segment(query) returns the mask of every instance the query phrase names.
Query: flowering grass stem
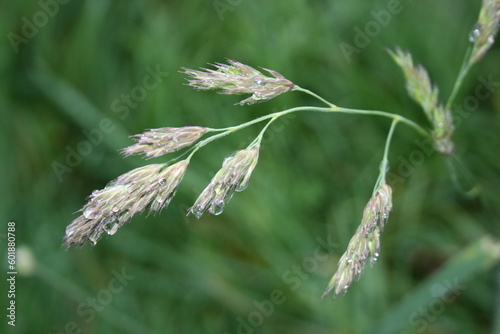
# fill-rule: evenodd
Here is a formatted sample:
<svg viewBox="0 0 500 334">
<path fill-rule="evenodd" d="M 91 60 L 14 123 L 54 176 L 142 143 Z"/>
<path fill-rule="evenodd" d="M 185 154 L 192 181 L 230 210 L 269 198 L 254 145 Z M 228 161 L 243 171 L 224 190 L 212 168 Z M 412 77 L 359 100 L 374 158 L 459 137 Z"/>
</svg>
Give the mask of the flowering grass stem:
<svg viewBox="0 0 500 334">
<path fill-rule="evenodd" d="M 380 172 L 376 183 L 373 192 L 374 196 L 377 190 L 382 184 L 386 183 L 385 176 L 388 170 L 388 166 L 389 162 L 388 158 L 388 154 L 393 134 L 396 126 L 399 121 L 398 119 L 393 119 L 385 144 L 383 157 L 380 166 L 379 170 Z"/>
<path fill-rule="evenodd" d="M 240 150 L 225 158 L 221 167 L 187 212 L 199 218 L 205 213 L 220 215 L 234 193 L 245 190 L 258 162 L 261 142 L 265 133 L 273 122 L 282 116 L 301 111 L 381 116 L 392 120 L 385 144 L 378 177 L 371 196 L 365 207 L 360 224 L 339 261 L 337 270 L 328 284 L 323 297 L 333 291 L 335 296 L 345 292 L 354 281 L 360 277 L 367 263 L 373 264 L 378 259 L 380 248 L 380 235 L 392 209 L 392 188 L 385 182 L 389 164 L 388 155 L 393 134 L 398 123 L 405 124 L 424 137 L 431 139 L 437 152 L 453 157 L 454 146 L 452 139 L 454 128 L 451 106 L 471 66 L 481 59 L 494 42 L 494 37 L 500 26 L 500 0 L 483 0 L 483 7 L 469 41 L 474 44 L 468 48 L 450 96 L 445 106 L 439 103 L 438 88 L 433 84 L 426 69 L 413 61 L 412 54 L 398 49 L 388 52 L 402 70 L 406 80 L 406 88 L 410 97 L 419 104 L 432 127 L 428 129 L 401 115 L 379 110 L 368 110 L 339 107 L 317 94 L 294 83 L 276 71 L 264 68 L 260 70 L 227 58 L 227 64 L 220 63 L 212 64 L 214 68 L 195 70 L 184 68 L 182 72 L 188 75 L 188 85 L 199 90 L 213 90 L 226 95 L 251 95 L 237 104 L 244 105 L 264 102 L 291 91 L 297 91 L 313 96 L 327 107 L 309 106 L 295 107 L 268 114 L 234 126 L 222 128 L 212 128 L 196 126 L 168 127 L 147 130 L 141 134 L 132 136 L 134 144 L 121 151 L 126 156 L 142 154 L 147 158 L 155 158 L 187 148 L 184 153 L 166 163 L 149 165 L 134 169 L 120 176 L 101 189 L 93 192 L 81 210 L 82 214 L 67 227 L 64 242 L 67 247 L 78 246 L 88 243 L 95 245 L 104 233 L 112 235 L 135 215 L 149 209 L 149 213 L 156 213 L 168 206 L 184 176 L 191 159 L 199 149 L 214 141 L 255 124 L 268 121 L 247 148 Z M 458 160 L 457 169 L 451 175 L 456 178 L 461 171 L 466 180 L 470 178 Z M 210 137 L 200 139 L 210 132 Z"/>
<path fill-rule="evenodd" d="M 429 132 L 414 122 L 400 115 L 382 111 L 354 109 L 338 107 L 332 104 L 330 108 L 310 106 L 296 107 L 284 110 L 259 117 L 247 122 L 235 126 L 217 129 L 218 128 L 208 128 L 207 132 L 221 132 L 197 143 L 191 150 L 191 152 L 187 159 L 189 161 L 196 151 L 202 147 L 215 140 L 219 139 L 232 133 L 243 129 L 257 123 L 270 119 L 272 120 L 266 125 L 263 131 L 275 120 L 284 115 L 299 111 L 332 112 L 367 115 L 379 116 L 389 118 L 395 121 L 403 123 L 409 126 L 415 130 L 421 135 L 425 137 L 429 137 L 431 136 Z M 263 132 L 260 133 L 260 139 L 262 138 Z"/>
<path fill-rule="evenodd" d="M 468 73 L 473 64 L 471 56 L 472 56 L 472 49 L 473 49 L 470 45 L 467 50 L 457 78 L 454 83 L 454 85 L 451 93 L 446 104 L 446 109 L 450 109 L 461 86 L 465 77 Z"/>
<path fill-rule="evenodd" d="M 332 108 L 335 108 L 336 106 L 315 93 L 309 90 L 303 88 L 296 85 L 293 89 L 295 91 L 300 91 L 310 95 L 314 97 L 323 102 Z"/>
</svg>

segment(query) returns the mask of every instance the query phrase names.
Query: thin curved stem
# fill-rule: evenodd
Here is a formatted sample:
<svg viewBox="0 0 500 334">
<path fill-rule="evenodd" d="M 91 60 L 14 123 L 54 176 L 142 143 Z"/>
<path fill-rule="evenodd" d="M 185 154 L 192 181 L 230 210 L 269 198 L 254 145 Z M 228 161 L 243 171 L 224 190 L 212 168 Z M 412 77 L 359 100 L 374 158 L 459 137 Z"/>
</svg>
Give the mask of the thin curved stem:
<svg viewBox="0 0 500 334">
<path fill-rule="evenodd" d="M 233 127 L 231 128 L 225 129 L 225 131 L 207 138 L 199 142 L 189 150 L 192 152 L 189 155 L 186 159 L 187 161 L 191 161 L 190 160 L 195 153 L 202 147 L 213 141 L 214 141 L 228 135 L 233 132 L 239 130 L 239 128 L 237 127 Z M 214 131 L 218 131 L 217 129 L 213 129 Z"/>
<path fill-rule="evenodd" d="M 387 172 L 388 168 L 389 161 L 388 160 L 388 156 L 390 145 L 394 131 L 396 126 L 399 121 L 398 119 L 393 119 L 385 144 L 383 157 L 379 168 L 380 172 L 376 183 L 373 192 L 374 196 L 376 192 L 380 185 L 386 182 L 385 180 L 385 176 Z"/>
<path fill-rule="evenodd" d="M 262 116 L 252 120 L 235 126 L 224 128 L 216 129 L 218 128 L 209 128 L 209 131 L 217 132 L 221 132 L 221 133 L 214 135 L 203 140 L 199 142 L 191 148 L 191 152 L 186 160 L 190 160 L 194 153 L 202 147 L 213 141 L 221 138 L 228 135 L 233 132 L 238 131 L 242 129 L 265 120 L 272 118 L 272 121 L 282 116 L 292 112 L 304 110 L 325 111 L 330 108 L 306 107 L 296 107 Z M 270 125 L 271 121 L 267 124 Z M 264 128 L 267 129 L 267 126 Z"/>
<path fill-rule="evenodd" d="M 336 112 L 354 114 L 370 115 L 386 117 L 408 125 L 417 131 L 417 132 L 425 137 L 429 137 L 431 136 L 429 132 L 414 122 L 404 117 L 399 115 L 381 111 L 352 109 L 338 107 L 332 104 L 330 108 L 309 106 L 300 107 L 296 107 L 273 113 L 265 115 L 244 123 L 231 127 L 216 129 L 218 128 L 210 128 L 209 131 L 216 132 L 222 132 L 205 139 L 199 142 L 193 147 L 191 148 L 191 152 L 187 158 L 188 162 L 196 151 L 202 147 L 213 141 L 228 135 L 233 132 L 238 131 L 251 125 L 270 119 L 272 119 L 265 128 L 265 129 L 276 119 L 287 114 L 299 111 Z"/>
<path fill-rule="evenodd" d="M 298 91 L 300 91 L 310 95 L 325 103 L 326 104 L 331 107 L 336 107 L 336 106 L 323 98 L 315 93 L 309 90 L 308 90 L 296 85 L 293 89 L 293 90 Z"/>
<path fill-rule="evenodd" d="M 386 117 L 393 119 L 398 119 L 402 122 L 415 129 L 417 132 L 425 137 L 430 137 L 430 133 L 426 130 L 414 122 L 404 117 L 399 115 L 381 111 L 369 110 L 364 110 L 345 108 L 339 107 L 331 103 L 313 92 L 303 88 L 299 86 L 295 86 L 293 90 L 300 91 L 310 95 L 316 98 L 326 104 L 329 105 L 332 110 L 330 111 L 334 111 L 348 113 L 365 114 L 381 116 Z"/>
<path fill-rule="evenodd" d="M 431 137 L 431 133 L 416 123 L 400 115 L 386 112 L 382 111 L 372 110 L 365 110 L 345 108 L 337 107 L 338 109 L 334 111 L 345 113 L 356 114 L 360 114 L 380 116 L 390 118 L 394 120 L 397 120 L 409 126 L 415 130 L 421 135 L 425 137 Z"/>
<path fill-rule="evenodd" d="M 256 146 L 259 146 L 262 140 L 263 136 L 265 132 L 271 124 L 273 122 L 278 118 L 280 117 L 278 116 L 276 116 L 272 118 L 271 119 L 263 128 L 259 134 L 255 139 L 249 146 L 248 149 L 250 149 Z"/>
<path fill-rule="evenodd" d="M 454 86 L 446 104 L 446 109 L 450 109 L 457 94 L 462 84 L 463 80 L 468 73 L 472 65 L 471 60 L 472 47 L 470 46 L 469 46 L 464 57 L 458 76 L 454 84 Z"/>
<path fill-rule="evenodd" d="M 252 120 L 235 126 L 217 129 L 218 128 L 210 129 L 212 131 L 229 131 L 231 130 L 236 131 L 249 126 L 263 121 L 272 118 L 276 117 L 280 117 L 284 115 L 298 111 L 306 111 L 306 110 L 310 111 L 331 112 L 331 108 L 325 108 L 310 106 L 305 106 L 303 107 L 296 107 L 269 114 L 256 118 Z"/>
</svg>

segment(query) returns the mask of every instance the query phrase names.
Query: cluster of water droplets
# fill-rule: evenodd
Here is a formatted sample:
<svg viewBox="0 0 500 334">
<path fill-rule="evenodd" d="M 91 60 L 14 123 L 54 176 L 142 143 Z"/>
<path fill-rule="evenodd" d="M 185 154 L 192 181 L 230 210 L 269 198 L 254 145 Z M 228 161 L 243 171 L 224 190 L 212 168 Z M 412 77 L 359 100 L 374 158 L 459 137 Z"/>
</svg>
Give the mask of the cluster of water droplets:
<svg viewBox="0 0 500 334">
<path fill-rule="evenodd" d="M 223 199 L 215 199 L 210 205 L 208 211 L 214 215 L 218 215 L 222 214 L 223 210 L 224 210 L 226 201 Z M 206 204 L 196 204 L 190 211 L 195 217 L 199 219 L 207 209 Z"/>
<path fill-rule="evenodd" d="M 469 34 L 469 42 L 474 43 L 475 43 L 481 34 L 481 30 L 482 28 L 481 24 L 477 23 L 476 23 Z"/>
<path fill-rule="evenodd" d="M 191 208 L 190 212 L 198 219 L 203 215 L 204 211 L 203 207 L 200 205 L 196 205 L 195 207 Z"/>
</svg>

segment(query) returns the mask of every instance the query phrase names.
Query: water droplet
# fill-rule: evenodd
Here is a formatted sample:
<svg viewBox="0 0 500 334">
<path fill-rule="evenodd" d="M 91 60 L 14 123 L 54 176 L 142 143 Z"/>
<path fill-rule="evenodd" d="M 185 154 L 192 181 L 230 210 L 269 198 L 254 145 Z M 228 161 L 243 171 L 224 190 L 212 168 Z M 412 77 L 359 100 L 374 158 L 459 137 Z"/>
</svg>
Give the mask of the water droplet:
<svg viewBox="0 0 500 334">
<path fill-rule="evenodd" d="M 114 206 L 112 209 L 113 212 L 117 213 L 120 209 L 118 206 Z"/>
<path fill-rule="evenodd" d="M 93 233 L 89 238 L 89 239 L 92 243 L 94 247 L 95 246 L 99 238 L 99 234 L 97 231 Z"/>
<path fill-rule="evenodd" d="M 352 263 L 352 259 L 350 258 L 348 258 L 347 261 L 347 263 Z"/>
<path fill-rule="evenodd" d="M 98 215 L 98 214 L 97 210 L 95 210 L 88 208 L 83 212 L 83 216 L 87 219 L 95 219 Z"/>
<path fill-rule="evenodd" d="M 202 206 L 198 205 L 190 210 L 193 215 L 197 218 L 199 219 L 203 214 L 204 210 Z"/>
<path fill-rule="evenodd" d="M 240 192 L 244 190 L 248 187 L 249 181 L 247 180 L 243 180 L 235 189 L 235 191 Z"/>
<path fill-rule="evenodd" d="M 104 230 L 106 231 L 108 235 L 114 235 L 118 229 L 120 227 L 118 223 L 116 223 L 110 222 L 112 223 L 108 223 L 104 226 Z"/>
<path fill-rule="evenodd" d="M 379 254 L 380 253 L 376 252 L 374 254 L 375 258 L 378 258 Z"/>
<path fill-rule="evenodd" d="M 215 215 L 219 215 L 223 212 L 225 204 L 224 200 L 220 199 L 215 201 L 213 206 L 211 209 L 211 213 Z"/>
<path fill-rule="evenodd" d="M 381 162 L 379 165 L 379 170 L 383 171 L 382 170 L 383 168 L 385 173 L 389 172 L 390 167 L 388 163 L 385 167 L 384 169 L 384 162 Z"/>
<path fill-rule="evenodd" d="M 164 186 L 166 183 L 166 179 L 164 178 L 160 178 L 162 179 L 159 179 L 158 183 L 162 186 Z"/>
<path fill-rule="evenodd" d="M 481 24 L 477 23 L 476 23 L 471 31 L 469 35 L 469 42 L 473 43 L 476 42 L 477 38 L 480 36 L 482 27 Z"/>
</svg>

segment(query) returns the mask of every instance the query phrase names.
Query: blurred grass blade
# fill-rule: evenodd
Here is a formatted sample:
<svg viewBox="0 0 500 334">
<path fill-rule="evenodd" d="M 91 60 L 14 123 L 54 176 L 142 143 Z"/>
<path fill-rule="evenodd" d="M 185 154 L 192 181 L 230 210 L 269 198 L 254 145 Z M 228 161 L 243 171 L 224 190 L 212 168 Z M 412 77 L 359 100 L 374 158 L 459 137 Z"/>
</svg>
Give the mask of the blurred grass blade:
<svg viewBox="0 0 500 334">
<path fill-rule="evenodd" d="M 448 168 L 450 172 L 450 176 L 454 186 L 457 190 L 469 198 L 475 198 L 479 196 L 481 192 L 479 185 L 475 182 L 474 177 L 469 169 L 457 155 L 450 155 L 447 160 Z"/>
<path fill-rule="evenodd" d="M 369 332 L 371 334 L 385 334 L 398 333 L 402 330 L 413 324 L 415 326 L 417 322 L 413 316 L 421 308 L 429 305 L 437 298 L 443 299 L 443 302 L 452 302 L 445 296 L 454 290 L 447 289 L 451 286 L 456 287 L 457 291 L 461 293 L 460 289 L 467 290 L 467 284 L 475 275 L 482 274 L 489 271 L 491 267 L 500 262 L 500 241 L 496 240 L 489 236 L 484 236 L 467 247 L 448 261 L 446 265 L 431 276 L 412 292 L 399 304 L 394 307 L 387 313 L 388 315 L 377 324 L 375 324 Z"/>
<path fill-rule="evenodd" d="M 76 320 L 80 320 L 76 315 L 82 316 L 80 308 L 84 303 L 88 303 L 89 298 L 99 297 L 99 293 L 102 289 L 95 295 L 86 291 L 71 280 L 62 275 L 54 269 L 44 263 L 37 261 L 36 265 L 39 278 L 44 282 L 49 285 L 55 290 L 73 300 L 78 306 L 75 310 L 76 312 L 75 319 L 71 320 L 76 323 Z M 94 313 L 114 328 L 119 329 L 124 333 L 135 333 L 160 334 L 130 315 L 114 307 L 114 305 L 106 305 L 106 307 Z"/>
<path fill-rule="evenodd" d="M 500 333 L 500 267 L 497 267 L 495 271 L 495 284 L 494 289 L 495 287 L 494 295 L 495 301 L 493 318 L 494 320 L 492 333 Z"/>
<path fill-rule="evenodd" d="M 58 76 L 50 70 L 46 64 L 40 63 L 37 70 L 30 75 L 31 79 L 44 95 L 60 107 L 61 111 L 69 117 L 82 129 L 92 129 L 97 127 L 102 119 L 109 117 L 92 104 L 87 97 L 69 82 Z M 114 151 L 119 149 L 126 145 L 127 140 L 129 133 L 117 122 L 113 122 L 113 135 L 108 137 L 103 141 L 103 145 L 107 146 L 110 150 Z"/>
</svg>

